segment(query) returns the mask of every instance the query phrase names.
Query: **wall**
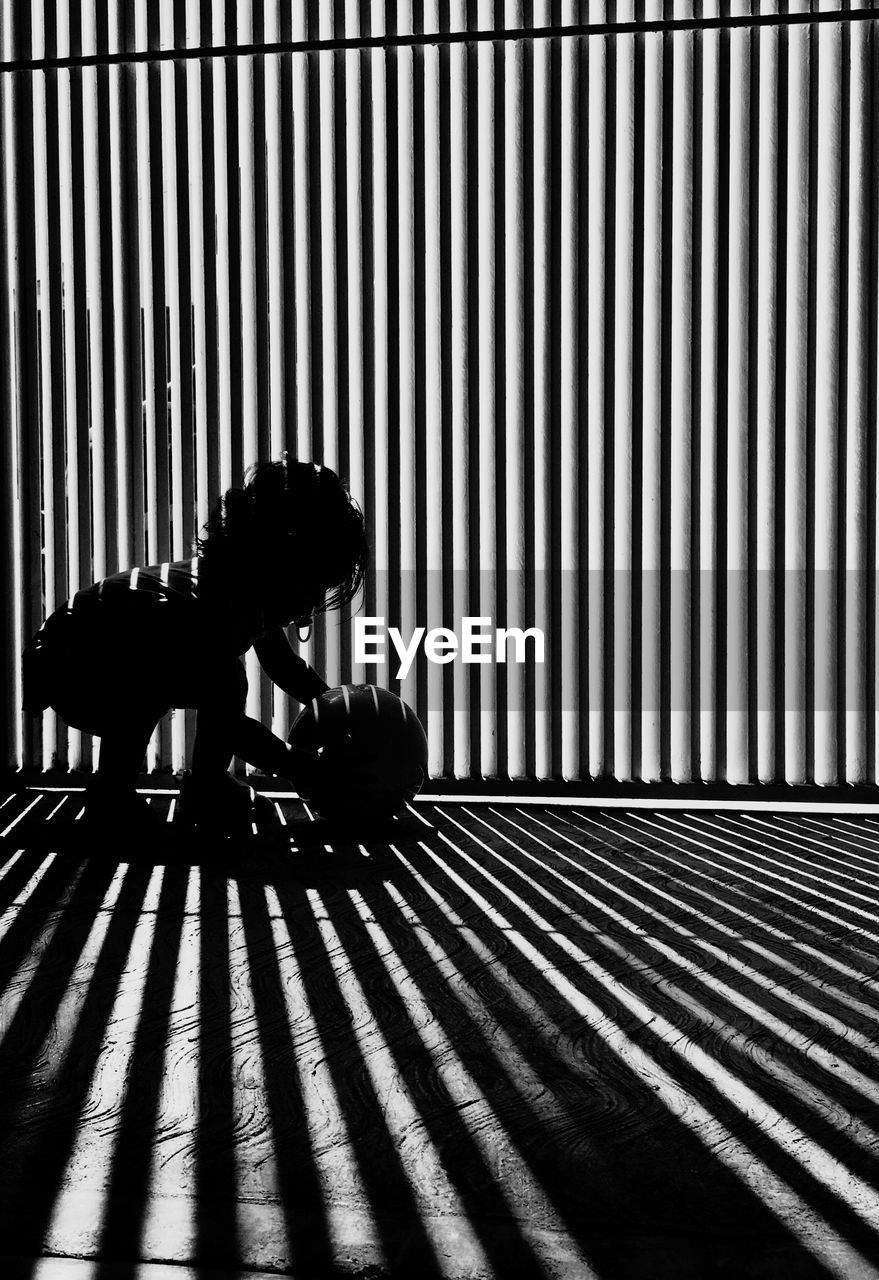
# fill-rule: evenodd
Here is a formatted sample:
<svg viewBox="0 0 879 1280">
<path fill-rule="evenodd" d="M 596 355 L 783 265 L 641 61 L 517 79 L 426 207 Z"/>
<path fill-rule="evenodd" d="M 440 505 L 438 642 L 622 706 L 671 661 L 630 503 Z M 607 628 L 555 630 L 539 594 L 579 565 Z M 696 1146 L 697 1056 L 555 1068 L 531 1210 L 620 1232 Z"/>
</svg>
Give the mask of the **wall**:
<svg viewBox="0 0 879 1280">
<path fill-rule="evenodd" d="M 876 24 L 822 10 L 806 17 L 689 5 L 407 4 L 124 5 L 111 14 L 38 4 L 6 15 L 0 88 L 4 244 L 2 294 L 4 575 L 12 602 L 1 631 L 7 763 L 91 767 L 94 746 L 46 714 L 42 726 L 18 721 L 17 651 L 52 605 L 115 568 L 184 556 L 214 497 L 255 460 L 288 450 L 340 469 L 367 514 L 376 560 L 363 608 L 399 627 L 455 625 L 468 613 L 545 630 L 548 662 L 518 667 L 417 664 L 409 681 L 351 664 L 350 623 L 321 626 L 305 650 L 331 681 L 368 678 L 400 691 L 427 723 L 434 775 L 701 780 L 861 781 L 876 778 L 876 305 L 877 287 Z M 150 765 L 183 767 L 191 741 L 192 716 L 180 713 L 155 738 Z M 285 732 L 292 709 L 251 670 L 251 710 Z"/>
</svg>

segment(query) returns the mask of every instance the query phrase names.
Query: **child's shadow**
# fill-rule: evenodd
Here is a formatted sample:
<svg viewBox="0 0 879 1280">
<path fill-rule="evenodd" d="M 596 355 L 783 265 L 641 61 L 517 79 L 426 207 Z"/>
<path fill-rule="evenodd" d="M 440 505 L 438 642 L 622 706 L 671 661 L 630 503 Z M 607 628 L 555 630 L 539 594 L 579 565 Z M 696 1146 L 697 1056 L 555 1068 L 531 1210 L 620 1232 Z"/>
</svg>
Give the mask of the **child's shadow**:
<svg viewBox="0 0 879 1280">
<path fill-rule="evenodd" d="M 72 805 L 51 818 L 25 817 L 0 843 L 11 851 L 24 849 L 37 854 L 150 866 L 198 867 L 210 875 L 268 884 L 293 881 L 316 885 L 327 882 L 356 884 L 376 878 L 387 879 L 401 866 L 391 846 L 410 844 L 424 829 L 410 813 L 391 820 L 346 824 L 309 817 L 301 803 L 292 800 L 276 807 L 258 796 L 250 828 L 226 836 L 202 832 L 197 827 L 173 821 L 169 800 L 159 799 L 153 805 L 162 821 L 149 828 L 94 829 Z"/>
</svg>

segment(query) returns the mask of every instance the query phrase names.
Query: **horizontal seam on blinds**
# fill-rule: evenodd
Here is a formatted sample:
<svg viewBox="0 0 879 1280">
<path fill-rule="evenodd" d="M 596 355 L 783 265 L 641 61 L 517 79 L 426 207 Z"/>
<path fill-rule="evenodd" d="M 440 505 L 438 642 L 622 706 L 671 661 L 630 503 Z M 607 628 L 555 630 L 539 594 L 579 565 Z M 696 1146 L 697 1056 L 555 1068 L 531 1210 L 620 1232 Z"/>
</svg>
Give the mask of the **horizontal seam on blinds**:
<svg viewBox="0 0 879 1280">
<path fill-rule="evenodd" d="M 212 46 L 178 47 L 33 59 L 21 58 L 0 62 L 0 73 L 57 70 L 170 61 L 221 59 L 310 53 L 383 50 L 485 43 L 506 43 L 560 39 L 753 29 L 794 27 L 879 20 L 879 7 L 809 13 L 793 13 L 725 16 L 712 18 L 661 19 L 649 21 L 612 22 L 533 28 L 494 29 L 478 31 L 422 33 Z"/>
</svg>

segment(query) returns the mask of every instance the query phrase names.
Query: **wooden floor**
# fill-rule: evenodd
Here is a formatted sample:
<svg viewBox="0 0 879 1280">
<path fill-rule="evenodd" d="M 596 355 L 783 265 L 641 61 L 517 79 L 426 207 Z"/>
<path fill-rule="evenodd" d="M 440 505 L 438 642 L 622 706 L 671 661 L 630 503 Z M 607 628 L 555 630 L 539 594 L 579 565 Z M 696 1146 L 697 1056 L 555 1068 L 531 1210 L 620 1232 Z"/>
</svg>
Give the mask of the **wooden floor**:
<svg viewBox="0 0 879 1280">
<path fill-rule="evenodd" d="M 30 790 L 6 796 L 0 820 L 0 1274 L 22 1280 L 179 1280 L 255 1273 L 315 1277 L 475 1277 L 722 1278 L 879 1278 L 879 816 L 627 810 L 572 806 L 419 802 L 402 820 L 359 841 L 337 838 L 294 800 L 264 800 L 252 840 L 198 846 L 177 832 L 147 842 L 124 830 L 105 849 L 92 848 L 76 820 L 82 793 Z M 173 792 L 151 798 L 161 815 L 173 818 Z"/>
</svg>

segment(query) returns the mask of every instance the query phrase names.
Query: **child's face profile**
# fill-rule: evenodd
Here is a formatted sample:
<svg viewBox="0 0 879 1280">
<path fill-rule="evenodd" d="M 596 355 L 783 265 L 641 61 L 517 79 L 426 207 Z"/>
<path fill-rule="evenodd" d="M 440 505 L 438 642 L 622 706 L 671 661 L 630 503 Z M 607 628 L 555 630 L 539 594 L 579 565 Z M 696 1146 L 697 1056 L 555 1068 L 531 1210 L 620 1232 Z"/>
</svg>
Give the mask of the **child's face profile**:
<svg viewBox="0 0 879 1280">
<path fill-rule="evenodd" d="M 285 626 L 295 623 L 302 626 L 307 625 L 315 611 L 323 604 L 326 589 L 315 577 L 300 573 L 265 583 L 261 604 L 267 624 Z"/>
</svg>

